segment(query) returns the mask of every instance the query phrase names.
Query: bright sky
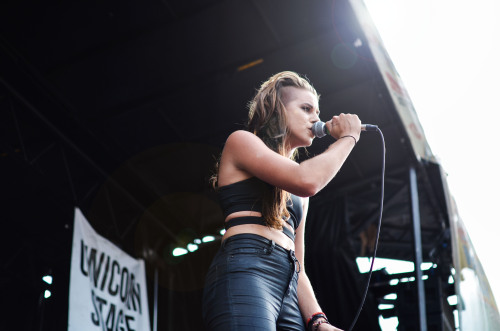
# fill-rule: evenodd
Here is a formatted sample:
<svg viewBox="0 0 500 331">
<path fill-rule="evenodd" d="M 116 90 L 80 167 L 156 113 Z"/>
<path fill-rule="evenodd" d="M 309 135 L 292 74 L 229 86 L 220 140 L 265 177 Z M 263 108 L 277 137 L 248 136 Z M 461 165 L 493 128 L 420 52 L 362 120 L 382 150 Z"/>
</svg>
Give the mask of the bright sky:
<svg viewBox="0 0 500 331">
<path fill-rule="evenodd" d="M 497 144 L 500 125 L 500 0 L 478 0 L 474 1 L 454 0 L 364 0 L 388 51 L 410 95 L 432 150 L 439 157 L 448 176 L 450 189 L 490 283 L 498 306 L 500 302 L 500 264 L 498 260 L 500 225 L 500 213 L 497 209 L 500 205 L 500 158 Z"/>
</svg>

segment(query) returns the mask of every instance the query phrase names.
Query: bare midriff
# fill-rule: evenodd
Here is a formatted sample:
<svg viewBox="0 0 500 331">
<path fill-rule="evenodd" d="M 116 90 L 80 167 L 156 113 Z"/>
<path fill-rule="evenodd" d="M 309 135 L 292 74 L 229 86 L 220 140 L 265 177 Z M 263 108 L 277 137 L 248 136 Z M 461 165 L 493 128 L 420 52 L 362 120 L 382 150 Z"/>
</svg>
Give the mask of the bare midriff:
<svg viewBox="0 0 500 331">
<path fill-rule="evenodd" d="M 287 250 L 294 250 L 295 248 L 294 242 L 289 237 L 284 234 L 282 230 L 277 229 L 257 224 L 245 224 L 241 225 L 234 226 L 228 229 L 223 236 L 222 241 L 230 237 L 238 234 L 249 233 L 259 235 L 273 241 L 279 245 Z M 260 212 L 245 211 L 241 211 L 230 214 L 226 217 L 226 222 L 236 217 L 253 216 L 259 217 L 262 216 Z M 290 225 L 283 221 L 281 225 L 288 227 L 293 233 L 294 231 Z"/>
</svg>

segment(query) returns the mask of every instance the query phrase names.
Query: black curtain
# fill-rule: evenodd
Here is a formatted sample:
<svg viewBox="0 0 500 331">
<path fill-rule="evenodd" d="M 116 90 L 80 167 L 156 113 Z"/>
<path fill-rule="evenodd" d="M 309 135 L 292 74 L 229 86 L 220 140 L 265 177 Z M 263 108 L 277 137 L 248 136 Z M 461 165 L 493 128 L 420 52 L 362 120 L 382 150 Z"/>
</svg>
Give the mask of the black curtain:
<svg viewBox="0 0 500 331">
<path fill-rule="evenodd" d="M 333 325 L 346 330 L 350 327 L 360 304 L 367 280 L 367 276 L 359 273 L 355 259 L 356 255 L 349 238 L 350 234 L 349 223 L 347 215 L 347 206 L 345 198 L 338 198 L 327 205 L 318 199 L 311 198 L 306 226 L 305 239 L 305 267 L 314 289 L 319 303 Z M 356 324 L 353 330 L 380 330 L 376 304 L 369 294 Z"/>
</svg>

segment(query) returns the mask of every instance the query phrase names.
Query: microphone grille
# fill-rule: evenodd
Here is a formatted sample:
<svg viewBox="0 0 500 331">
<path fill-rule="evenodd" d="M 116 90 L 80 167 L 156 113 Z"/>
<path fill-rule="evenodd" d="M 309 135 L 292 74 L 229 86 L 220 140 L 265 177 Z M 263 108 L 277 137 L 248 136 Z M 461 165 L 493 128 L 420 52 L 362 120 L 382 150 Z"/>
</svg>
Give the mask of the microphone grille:
<svg viewBox="0 0 500 331">
<path fill-rule="evenodd" d="M 324 129 L 325 123 L 320 121 L 314 123 L 311 129 L 316 138 L 320 138 L 324 137 L 326 134 L 325 130 Z"/>
</svg>

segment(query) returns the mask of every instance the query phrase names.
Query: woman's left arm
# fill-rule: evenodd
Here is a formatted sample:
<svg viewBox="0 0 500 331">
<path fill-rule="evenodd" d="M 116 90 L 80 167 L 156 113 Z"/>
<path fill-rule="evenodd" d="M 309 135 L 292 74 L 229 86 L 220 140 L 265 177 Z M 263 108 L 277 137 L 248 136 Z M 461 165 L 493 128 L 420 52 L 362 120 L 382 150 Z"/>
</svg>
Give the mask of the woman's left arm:
<svg viewBox="0 0 500 331">
<path fill-rule="evenodd" d="M 322 311 L 319 305 L 304 267 L 304 233 L 306 217 L 308 209 L 309 198 L 302 198 L 303 202 L 303 218 L 296 232 L 295 243 L 295 254 L 301 266 L 298 281 L 298 286 L 297 291 L 300 311 L 305 322 L 314 314 Z M 318 330 L 326 330 L 343 331 L 328 324 L 324 323 L 319 326 Z"/>
</svg>

